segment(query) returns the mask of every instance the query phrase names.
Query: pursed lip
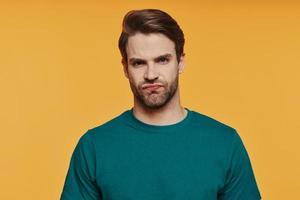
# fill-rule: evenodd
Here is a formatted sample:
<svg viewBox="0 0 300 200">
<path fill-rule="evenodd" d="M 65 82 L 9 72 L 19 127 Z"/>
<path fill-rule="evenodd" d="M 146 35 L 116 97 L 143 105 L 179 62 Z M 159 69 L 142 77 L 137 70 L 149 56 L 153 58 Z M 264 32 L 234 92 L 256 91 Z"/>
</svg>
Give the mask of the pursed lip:
<svg viewBox="0 0 300 200">
<path fill-rule="evenodd" d="M 141 87 L 144 89 L 148 88 L 159 87 L 164 86 L 161 84 L 158 83 L 154 84 L 145 84 Z"/>
</svg>

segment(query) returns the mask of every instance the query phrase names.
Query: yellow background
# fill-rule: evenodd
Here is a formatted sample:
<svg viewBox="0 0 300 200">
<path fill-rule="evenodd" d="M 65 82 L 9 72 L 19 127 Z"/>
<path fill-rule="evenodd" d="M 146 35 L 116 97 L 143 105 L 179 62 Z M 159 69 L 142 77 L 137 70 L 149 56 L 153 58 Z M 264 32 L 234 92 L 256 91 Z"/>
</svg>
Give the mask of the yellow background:
<svg viewBox="0 0 300 200">
<path fill-rule="evenodd" d="M 59 199 L 72 152 L 80 136 L 88 129 L 99 125 L 112 118 L 132 106 L 132 94 L 121 67 L 121 57 L 117 46 L 117 42 L 121 29 L 121 21 L 126 12 L 132 9 L 149 8 L 158 8 L 166 11 L 176 19 L 183 29 L 186 39 L 186 60 L 185 71 L 180 77 L 181 98 L 184 106 L 213 117 L 237 129 L 242 137 L 251 158 L 252 164 L 263 199 L 269 200 L 298 199 L 300 184 L 300 166 L 299 146 L 300 136 L 299 110 L 300 25 L 300 3 L 292 1 L 142 1 L 80 1 L 0 1 L 0 89 L 1 93 L 0 104 L 1 135 L 0 150 L 1 155 L 0 166 L 0 199 L 45 200 Z"/>
</svg>

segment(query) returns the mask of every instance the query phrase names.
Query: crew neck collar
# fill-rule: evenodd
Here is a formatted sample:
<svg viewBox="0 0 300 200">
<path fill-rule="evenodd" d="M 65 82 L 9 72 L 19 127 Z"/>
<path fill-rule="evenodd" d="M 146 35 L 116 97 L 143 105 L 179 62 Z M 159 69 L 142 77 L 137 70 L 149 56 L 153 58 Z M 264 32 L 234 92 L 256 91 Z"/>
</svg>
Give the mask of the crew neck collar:
<svg viewBox="0 0 300 200">
<path fill-rule="evenodd" d="M 133 112 L 133 106 L 132 108 L 124 112 L 125 120 L 135 127 L 144 131 L 164 132 L 172 132 L 178 130 L 178 129 L 186 126 L 191 119 L 192 115 L 192 111 L 185 107 L 183 108 L 188 111 L 187 112 L 186 116 L 180 121 L 176 123 L 168 125 L 155 125 L 146 123 L 136 118 Z"/>
</svg>

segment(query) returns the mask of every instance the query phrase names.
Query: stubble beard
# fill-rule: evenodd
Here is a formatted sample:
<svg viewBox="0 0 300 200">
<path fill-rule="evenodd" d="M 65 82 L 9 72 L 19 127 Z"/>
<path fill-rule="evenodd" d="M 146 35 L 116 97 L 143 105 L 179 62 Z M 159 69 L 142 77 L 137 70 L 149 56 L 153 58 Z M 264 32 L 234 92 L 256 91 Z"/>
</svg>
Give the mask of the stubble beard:
<svg viewBox="0 0 300 200">
<path fill-rule="evenodd" d="M 170 86 L 168 83 L 164 84 L 163 83 L 163 88 L 159 88 L 157 92 L 156 90 L 149 92 L 142 89 L 142 83 L 137 86 L 135 86 L 130 80 L 130 86 L 133 93 L 133 94 L 138 102 L 144 107 L 148 109 L 158 109 L 163 107 L 172 99 L 178 88 L 178 73 L 175 79 L 175 80 L 170 83 Z"/>
</svg>

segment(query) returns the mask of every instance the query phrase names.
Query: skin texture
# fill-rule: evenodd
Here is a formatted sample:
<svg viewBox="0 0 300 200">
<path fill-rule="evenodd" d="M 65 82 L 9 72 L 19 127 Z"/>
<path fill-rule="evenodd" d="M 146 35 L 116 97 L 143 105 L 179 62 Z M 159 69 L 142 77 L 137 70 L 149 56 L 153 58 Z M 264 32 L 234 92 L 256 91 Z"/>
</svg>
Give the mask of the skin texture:
<svg viewBox="0 0 300 200">
<path fill-rule="evenodd" d="M 179 85 L 179 74 L 182 73 L 184 66 L 184 56 L 182 55 L 179 62 L 177 61 L 175 47 L 175 43 L 164 35 L 159 33 L 143 34 L 138 32 L 134 35 L 129 37 L 126 48 L 127 56 L 127 63 L 122 59 L 124 74 L 129 81 L 130 87 L 134 97 L 134 103 L 133 110 L 135 117 L 146 123 L 156 125 L 168 125 L 176 123 L 182 120 L 186 116 L 187 112 L 180 104 Z M 158 84 L 161 86 L 154 89 L 144 88 L 148 84 Z"/>
</svg>

